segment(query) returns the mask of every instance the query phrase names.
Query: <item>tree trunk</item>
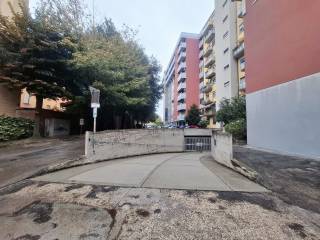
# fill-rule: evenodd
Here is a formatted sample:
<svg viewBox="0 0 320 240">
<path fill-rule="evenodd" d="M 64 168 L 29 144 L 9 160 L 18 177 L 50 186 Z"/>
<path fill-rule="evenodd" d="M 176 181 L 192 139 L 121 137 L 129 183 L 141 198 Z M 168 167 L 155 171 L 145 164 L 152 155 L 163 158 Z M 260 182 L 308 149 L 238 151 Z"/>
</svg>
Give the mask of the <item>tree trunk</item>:
<svg viewBox="0 0 320 240">
<path fill-rule="evenodd" d="M 44 97 L 36 96 L 36 101 L 35 118 L 35 125 L 33 133 L 34 138 L 35 137 L 44 137 L 44 123 L 42 114 L 43 98 Z"/>
</svg>

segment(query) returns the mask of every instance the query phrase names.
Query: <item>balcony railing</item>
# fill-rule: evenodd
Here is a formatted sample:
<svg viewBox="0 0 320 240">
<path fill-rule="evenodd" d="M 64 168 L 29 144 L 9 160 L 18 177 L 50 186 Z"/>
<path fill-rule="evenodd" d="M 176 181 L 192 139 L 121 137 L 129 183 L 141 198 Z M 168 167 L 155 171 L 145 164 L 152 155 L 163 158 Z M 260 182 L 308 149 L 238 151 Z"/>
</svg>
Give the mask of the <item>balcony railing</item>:
<svg viewBox="0 0 320 240">
<path fill-rule="evenodd" d="M 204 72 L 202 71 L 201 70 L 199 74 L 199 78 L 201 81 L 204 77 Z"/>
<path fill-rule="evenodd" d="M 206 78 L 210 78 L 214 76 L 215 74 L 215 67 L 212 65 L 208 70 L 206 73 Z"/>
<path fill-rule="evenodd" d="M 205 86 L 204 82 L 201 82 L 199 85 L 199 89 L 201 89 Z"/>
<path fill-rule="evenodd" d="M 212 55 L 208 57 L 205 61 L 205 67 L 208 67 L 214 63 L 215 59 L 216 58 Z"/>
<path fill-rule="evenodd" d="M 186 72 L 181 72 L 178 76 L 178 82 L 182 82 L 181 81 L 186 79 Z"/>
<path fill-rule="evenodd" d="M 199 42 L 199 49 L 202 49 L 204 44 L 204 42 L 205 41 L 201 40 Z"/>
<path fill-rule="evenodd" d="M 178 51 L 179 53 L 184 50 L 185 50 L 187 46 L 186 42 L 181 42 L 179 46 L 179 50 Z"/>
<path fill-rule="evenodd" d="M 199 53 L 199 59 L 202 59 L 203 57 L 204 51 L 202 49 Z"/>
<path fill-rule="evenodd" d="M 244 52 L 245 46 L 243 41 L 241 44 L 236 47 L 233 51 L 233 54 L 234 58 L 238 59 L 239 58 L 243 56 L 244 56 Z"/>
<path fill-rule="evenodd" d="M 177 118 L 178 121 L 185 121 L 185 114 L 179 114 Z"/>
<path fill-rule="evenodd" d="M 180 53 L 178 57 L 178 61 L 180 64 L 180 62 L 185 60 L 186 58 L 186 53 L 187 52 L 184 51 L 180 52 Z"/>
<path fill-rule="evenodd" d="M 177 100 L 180 101 L 185 99 L 186 98 L 186 94 L 185 93 L 182 93 L 178 94 Z"/>
<path fill-rule="evenodd" d="M 186 84 L 187 83 L 183 82 L 179 84 L 178 87 L 178 92 L 180 92 L 182 90 L 186 89 Z"/>
<path fill-rule="evenodd" d="M 181 63 L 180 63 L 178 67 L 178 71 L 179 73 L 184 69 L 186 68 L 186 64 L 187 63 L 183 62 Z"/>
<path fill-rule="evenodd" d="M 213 46 L 211 45 L 210 44 L 206 50 L 205 49 L 204 57 L 208 57 L 212 52 L 213 54 Z"/>
<path fill-rule="evenodd" d="M 178 104 L 177 109 L 179 111 L 185 111 L 186 109 L 186 104 Z"/>
<path fill-rule="evenodd" d="M 213 29 L 212 29 L 210 30 L 209 30 L 205 40 L 206 43 L 210 43 L 214 38 L 214 35 L 215 33 Z"/>
</svg>

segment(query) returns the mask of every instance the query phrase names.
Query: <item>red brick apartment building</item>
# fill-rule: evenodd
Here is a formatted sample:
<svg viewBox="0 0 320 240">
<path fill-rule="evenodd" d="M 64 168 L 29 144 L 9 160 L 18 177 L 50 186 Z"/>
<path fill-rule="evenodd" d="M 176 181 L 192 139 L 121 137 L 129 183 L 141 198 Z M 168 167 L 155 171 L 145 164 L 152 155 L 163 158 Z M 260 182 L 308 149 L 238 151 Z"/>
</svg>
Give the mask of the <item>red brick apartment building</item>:
<svg viewBox="0 0 320 240">
<path fill-rule="evenodd" d="M 305 1 L 297 0 L 280 0 L 276 1 L 264 0 L 246 0 L 246 11 L 245 22 L 246 36 L 245 40 L 246 50 L 246 75 L 248 144 L 257 147 L 275 150 L 292 154 L 312 156 L 320 156 L 320 30 L 320 22 L 319 17 L 320 1 L 316 0 Z"/>
<path fill-rule="evenodd" d="M 163 80 L 165 96 L 164 102 L 165 114 L 165 122 L 177 125 L 185 124 L 185 119 L 187 112 L 193 104 L 199 106 L 200 101 L 199 96 L 199 41 L 200 35 L 188 33 L 181 33 L 180 37 L 176 46 L 174 52 L 167 69 Z"/>
</svg>

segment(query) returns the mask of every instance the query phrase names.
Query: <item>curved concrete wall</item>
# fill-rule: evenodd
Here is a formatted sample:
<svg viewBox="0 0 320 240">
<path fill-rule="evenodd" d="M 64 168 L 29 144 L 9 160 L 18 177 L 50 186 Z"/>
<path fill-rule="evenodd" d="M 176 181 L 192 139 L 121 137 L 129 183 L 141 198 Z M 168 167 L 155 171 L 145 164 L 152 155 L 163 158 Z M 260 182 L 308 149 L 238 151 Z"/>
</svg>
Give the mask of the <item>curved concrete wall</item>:
<svg viewBox="0 0 320 240">
<path fill-rule="evenodd" d="M 86 137 L 86 157 L 92 161 L 103 160 L 107 160 L 117 158 L 147 154 L 158 153 L 183 152 L 184 148 L 184 131 L 181 129 L 165 129 L 145 130 L 140 129 L 138 130 L 119 130 L 98 132 L 93 136 L 93 132 L 87 132 Z M 96 143 L 93 149 L 93 141 Z"/>
</svg>

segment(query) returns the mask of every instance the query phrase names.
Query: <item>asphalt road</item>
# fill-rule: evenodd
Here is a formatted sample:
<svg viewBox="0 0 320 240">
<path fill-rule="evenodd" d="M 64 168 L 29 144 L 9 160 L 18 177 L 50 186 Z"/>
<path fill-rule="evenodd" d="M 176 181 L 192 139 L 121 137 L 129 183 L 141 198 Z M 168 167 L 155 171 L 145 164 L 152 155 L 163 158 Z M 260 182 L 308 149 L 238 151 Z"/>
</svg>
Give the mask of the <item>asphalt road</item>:
<svg viewBox="0 0 320 240">
<path fill-rule="evenodd" d="M 37 140 L 31 139 L 20 141 L 6 147 L 0 148 L 0 188 L 31 176 L 43 168 L 78 158 L 84 153 L 84 139 L 80 137 L 59 138 L 35 139 Z"/>
<path fill-rule="evenodd" d="M 316 159 L 298 157 L 283 155 L 277 153 L 264 151 L 256 149 L 240 146 L 234 146 L 234 157 L 256 171 L 258 173 L 258 177 L 257 181 L 268 189 L 272 191 L 285 202 L 313 211 L 320 213 L 320 160 Z"/>
</svg>

